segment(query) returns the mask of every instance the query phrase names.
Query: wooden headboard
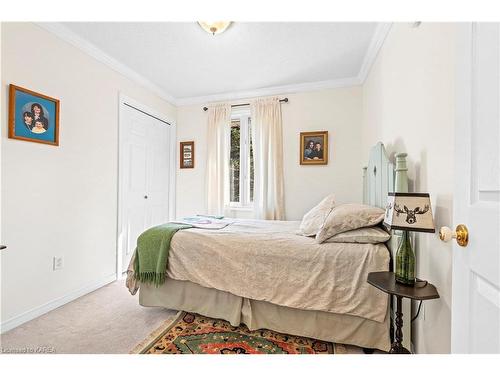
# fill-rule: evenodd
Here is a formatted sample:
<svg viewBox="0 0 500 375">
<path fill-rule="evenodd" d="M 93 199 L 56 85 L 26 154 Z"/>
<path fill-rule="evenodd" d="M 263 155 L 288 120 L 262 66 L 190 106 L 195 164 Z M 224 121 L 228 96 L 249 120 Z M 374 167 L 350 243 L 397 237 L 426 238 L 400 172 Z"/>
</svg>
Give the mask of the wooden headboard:
<svg viewBox="0 0 500 375">
<path fill-rule="evenodd" d="M 395 155 L 396 161 L 396 168 L 389 159 L 382 142 L 379 142 L 371 148 L 367 167 L 363 167 L 363 203 L 369 205 L 379 207 L 385 209 L 387 202 L 387 197 L 389 192 L 408 192 L 408 183 L 406 159 L 407 153 L 399 153 Z M 400 230 L 393 233 L 393 239 L 388 244 L 394 259 L 400 234 Z"/>
<path fill-rule="evenodd" d="M 407 153 L 399 153 L 395 155 L 396 161 L 396 168 L 389 159 L 382 142 L 378 142 L 370 151 L 368 165 L 363 168 L 363 203 L 385 209 L 387 202 L 387 197 L 389 192 L 408 192 L 408 183 L 406 159 Z M 403 306 L 403 317 L 404 323 L 403 342 L 406 347 L 411 347 L 411 306 L 409 301 L 404 301 Z M 393 231 L 391 239 L 387 244 L 392 256 L 393 267 L 399 241 L 401 236 L 400 231 Z"/>
<path fill-rule="evenodd" d="M 371 148 L 367 167 L 363 167 L 363 203 L 385 209 L 387 202 L 387 197 L 389 192 L 394 192 L 394 177 L 394 164 L 389 161 L 384 146 L 382 142 L 379 142 Z"/>
</svg>

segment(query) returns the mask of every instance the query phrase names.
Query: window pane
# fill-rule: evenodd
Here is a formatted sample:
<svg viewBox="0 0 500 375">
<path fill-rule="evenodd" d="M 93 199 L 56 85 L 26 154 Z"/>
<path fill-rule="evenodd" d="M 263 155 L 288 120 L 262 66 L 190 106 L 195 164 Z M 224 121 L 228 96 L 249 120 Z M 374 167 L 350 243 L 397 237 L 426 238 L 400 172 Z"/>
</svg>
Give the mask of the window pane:
<svg viewBox="0 0 500 375">
<path fill-rule="evenodd" d="M 250 181 L 249 185 L 250 193 L 249 191 L 250 202 L 253 202 L 254 192 L 254 160 L 253 149 L 251 127 L 251 120 L 249 117 L 248 121 L 248 125 L 249 145 L 249 167 L 250 165 L 249 178 Z"/>
<path fill-rule="evenodd" d="M 240 173 L 240 120 L 234 120 L 231 122 L 230 145 L 230 166 L 229 170 L 230 178 L 230 202 L 240 202 L 240 191 L 239 187 Z"/>
</svg>

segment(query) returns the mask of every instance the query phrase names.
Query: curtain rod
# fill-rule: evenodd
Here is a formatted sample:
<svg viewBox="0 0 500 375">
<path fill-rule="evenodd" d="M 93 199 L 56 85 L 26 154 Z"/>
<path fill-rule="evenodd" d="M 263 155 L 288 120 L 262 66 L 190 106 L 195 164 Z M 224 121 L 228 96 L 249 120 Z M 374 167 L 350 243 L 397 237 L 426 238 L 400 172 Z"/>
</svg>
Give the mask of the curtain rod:
<svg viewBox="0 0 500 375">
<path fill-rule="evenodd" d="M 250 103 L 241 103 L 243 104 L 239 104 L 231 105 L 231 107 L 235 107 L 246 106 L 250 105 Z M 290 100 L 289 99 L 285 97 L 284 99 L 280 99 L 279 102 L 283 102 L 286 103 Z M 208 107 L 203 107 L 203 111 L 207 111 L 208 109 Z"/>
</svg>

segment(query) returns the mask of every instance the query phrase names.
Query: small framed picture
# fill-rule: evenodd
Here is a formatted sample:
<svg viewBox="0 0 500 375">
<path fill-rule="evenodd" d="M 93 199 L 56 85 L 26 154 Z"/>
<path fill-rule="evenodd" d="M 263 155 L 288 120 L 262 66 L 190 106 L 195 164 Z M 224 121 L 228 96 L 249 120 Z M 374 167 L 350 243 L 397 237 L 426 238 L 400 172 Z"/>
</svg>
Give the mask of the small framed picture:
<svg viewBox="0 0 500 375">
<path fill-rule="evenodd" d="M 59 100 L 27 89 L 11 84 L 9 88 L 9 127 L 8 136 L 9 138 L 58 146 L 59 142 Z"/>
<path fill-rule="evenodd" d="M 324 165 L 328 164 L 328 131 L 317 131 L 313 132 L 300 132 L 300 165 Z"/>
<path fill-rule="evenodd" d="M 185 142 L 180 142 L 180 168 L 194 168 L 194 141 L 187 141 Z"/>
</svg>

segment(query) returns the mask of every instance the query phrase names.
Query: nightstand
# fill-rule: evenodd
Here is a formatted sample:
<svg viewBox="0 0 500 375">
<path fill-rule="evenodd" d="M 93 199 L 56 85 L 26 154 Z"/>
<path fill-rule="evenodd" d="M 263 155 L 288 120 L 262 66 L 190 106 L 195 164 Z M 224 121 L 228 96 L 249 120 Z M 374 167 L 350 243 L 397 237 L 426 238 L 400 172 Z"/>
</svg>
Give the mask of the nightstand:
<svg viewBox="0 0 500 375">
<path fill-rule="evenodd" d="M 440 298 L 435 286 L 424 281 L 417 281 L 414 286 L 397 283 L 393 272 L 373 272 L 368 274 L 367 282 L 377 288 L 391 295 L 395 296 L 397 301 L 395 323 L 396 327 L 395 332 L 395 338 L 390 350 L 389 354 L 411 354 L 409 350 L 403 347 L 402 342 L 403 337 L 402 330 L 403 325 L 402 302 L 402 298 L 409 298 L 413 300 L 427 300 Z"/>
</svg>

